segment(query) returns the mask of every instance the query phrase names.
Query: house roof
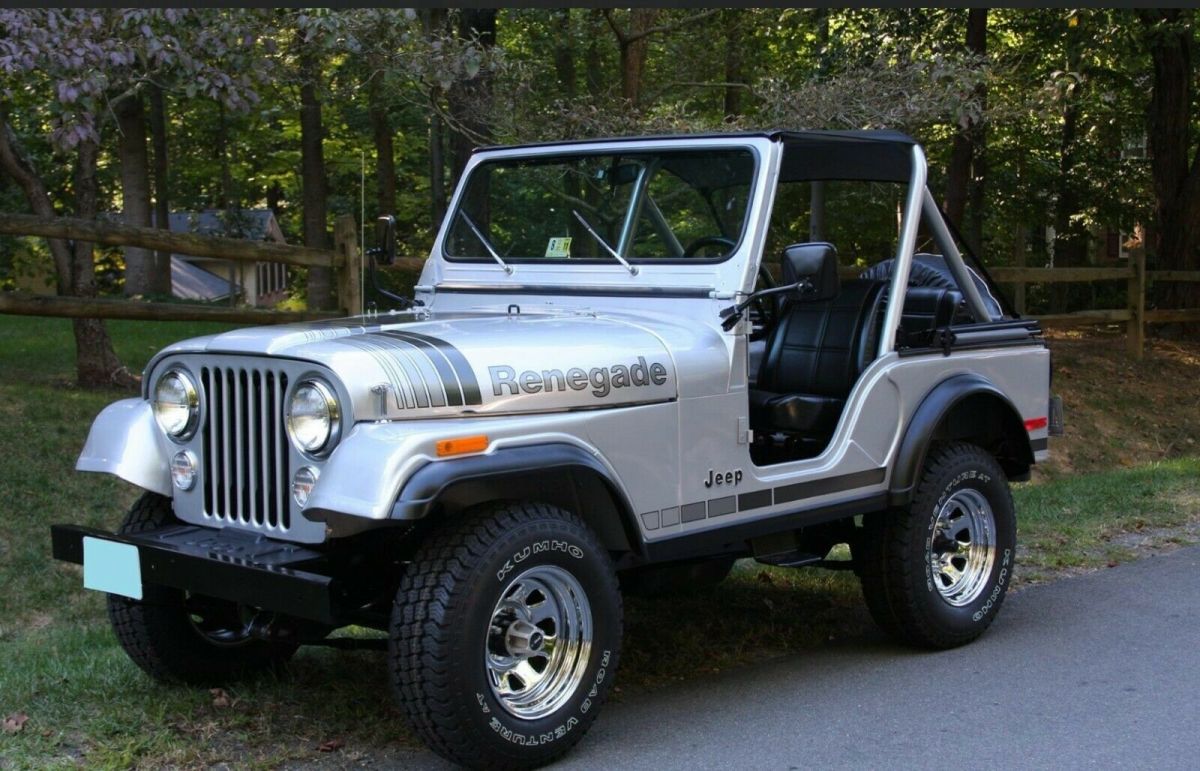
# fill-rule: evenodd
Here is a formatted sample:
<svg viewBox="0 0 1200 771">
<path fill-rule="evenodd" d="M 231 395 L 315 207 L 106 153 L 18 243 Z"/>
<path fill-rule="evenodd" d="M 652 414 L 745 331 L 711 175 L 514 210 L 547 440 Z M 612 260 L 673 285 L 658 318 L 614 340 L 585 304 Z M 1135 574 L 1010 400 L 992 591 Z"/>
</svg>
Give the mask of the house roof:
<svg viewBox="0 0 1200 771">
<path fill-rule="evenodd" d="M 272 211 L 268 208 L 232 210 L 210 209 L 192 212 L 184 211 L 171 212 L 169 216 L 169 229 L 174 232 L 189 232 L 205 235 L 213 235 L 257 241 L 284 241 L 282 233 Z M 180 298 L 211 301 L 227 299 L 234 290 L 229 279 L 205 269 L 202 265 L 213 267 L 227 265 L 228 261 L 199 258 L 173 254 L 171 258 L 172 294 Z"/>
<path fill-rule="evenodd" d="M 171 255 L 171 272 L 172 294 L 177 297 L 196 300 L 215 301 L 229 298 L 230 292 L 230 282 L 188 261 L 180 255 Z"/>
<path fill-rule="evenodd" d="M 170 230 L 176 232 L 190 232 L 205 235 L 214 235 L 251 240 L 282 240 L 282 235 L 271 210 L 266 208 L 256 209 L 223 210 L 211 209 L 192 212 L 184 211 L 171 212 L 169 216 Z"/>
</svg>

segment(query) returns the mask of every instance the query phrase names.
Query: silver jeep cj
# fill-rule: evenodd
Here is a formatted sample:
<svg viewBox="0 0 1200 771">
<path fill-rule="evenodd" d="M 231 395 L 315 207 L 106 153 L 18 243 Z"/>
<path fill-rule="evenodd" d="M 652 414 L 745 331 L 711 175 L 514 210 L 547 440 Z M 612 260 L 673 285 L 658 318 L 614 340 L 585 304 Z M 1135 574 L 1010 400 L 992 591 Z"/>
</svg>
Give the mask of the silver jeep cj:
<svg viewBox="0 0 1200 771">
<path fill-rule="evenodd" d="M 437 753 L 469 765 L 525 767 L 555 759 L 583 736 L 614 682 L 622 639 L 621 590 L 691 590 L 720 581 L 739 557 L 782 566 L 824 565 L 833 546 L 847 543 L 871 613 L 885 630 L 907 643 L 942 649 L 972 641 L 994 620 L 1013 574 L 1016 524 L 1008 481 L 1026 479 L 1062 418 L 1050 394 L 1050 357 L 1037 324 L 1012 314 L 977 263 L 968 264 L 926 186 L 926 161 L 916 142 L 895 132 L 778 132 L 591 141 L 481 150 L 470 161 L 411 300 L 399 309 L 325 323 L 240 330 L 178 343 L 159 353 L 145 369 L 144 395 L 112 404 L 97 417 L 77 468 L 116 475 L 145 490 L 116 535 L 64 524 L 53 528 L 54 556 L 83 565 L 84 586 L 106 592 L 114 631 L 132 660 L 157 679 L 209 683 L 271 667 L 344 625 L 387 631 L 390 684 L 416 730 Z"/>
</svg>

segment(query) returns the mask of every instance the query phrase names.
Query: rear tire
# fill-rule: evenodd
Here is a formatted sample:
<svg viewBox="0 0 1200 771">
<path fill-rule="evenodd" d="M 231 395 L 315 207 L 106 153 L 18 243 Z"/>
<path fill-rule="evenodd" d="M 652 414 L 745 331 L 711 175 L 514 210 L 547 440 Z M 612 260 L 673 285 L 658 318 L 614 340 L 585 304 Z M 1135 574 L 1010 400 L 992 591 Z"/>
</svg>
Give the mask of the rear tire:
<svg viewBox="0 0 1200 771">
<path fill-rule="evenodd" d="M 586 732 L 613 684 L 623 631 L 621 599 L 609 554 L 575 514 L 545 504 L 515 502 L 481 506 L 429 535 L 404 574 L 393 609 L 388 661 L 394 695 L 415 729 L 432 750 L 453 762 L 477 768 L 528 768 L 548 763 L 568 751 Z"/>
<path fill-rule="evenodd" d="M 245 634 L 239 607 L 234 603 L 199 597 L 188 597 L 182 590 L 146 584 L 140 601 L 113 594 L 107 596 L 108 615 L 117 639 L 131 660 L 156 680 L 197 685 L 216 685 L 278 668 L 294 654 L 296 646 L 253 639 Z M 175 522 L 170 498 L 148 491 L 134 504 L 118 532 L 122 534 L 133 534 L 162 527 Z"/>
<path fill-rule="evenodd" d="M 996 617 L 1012 577 L 1015 553 L 1016 518 L 1007 479 L 994 457 L 978 446 L 960 442 L 937 444 L 930 451 L 910 508 L 867 517 L 864 522 L 859 559 L 863 592 L 870 612 L 880 628 L 898 640 L 918 647 L 945 649 L 968 643 L 982 634 Z"/>
</svg>

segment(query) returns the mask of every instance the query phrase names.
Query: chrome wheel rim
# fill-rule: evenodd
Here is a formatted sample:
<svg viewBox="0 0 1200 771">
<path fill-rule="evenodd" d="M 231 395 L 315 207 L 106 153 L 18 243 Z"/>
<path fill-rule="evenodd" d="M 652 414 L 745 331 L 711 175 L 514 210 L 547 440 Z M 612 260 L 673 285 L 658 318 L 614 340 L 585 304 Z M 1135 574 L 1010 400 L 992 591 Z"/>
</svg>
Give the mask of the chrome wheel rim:
<svg viewBox="0 0 1200 771">
<path fill-rule="evenodd" d="M 506 586 L 492 612 L 488 626 L 484 657 L 492 693 L 503 708 L 518 719 L 534 720 L 552 714 L 574 695 L 583 678 L 590 655 L 592 636 L 592 616 L 587 597 L 579 581 L 566 570 L 551 564 L 532 568 L 519 575 Z"/>
<path fill-rule="evenodd" d="M 980 596 L 986 586 L 994 564 L 996 548 L 995 521 L 992 509 L 983 494 L 973 489 L 962 489 L 950 496 L 939 509 L 934 525 L 929 558 L 933 582 L 943 599 L 952 606 L 959 607 L 972 603 Z"/>
</svg>

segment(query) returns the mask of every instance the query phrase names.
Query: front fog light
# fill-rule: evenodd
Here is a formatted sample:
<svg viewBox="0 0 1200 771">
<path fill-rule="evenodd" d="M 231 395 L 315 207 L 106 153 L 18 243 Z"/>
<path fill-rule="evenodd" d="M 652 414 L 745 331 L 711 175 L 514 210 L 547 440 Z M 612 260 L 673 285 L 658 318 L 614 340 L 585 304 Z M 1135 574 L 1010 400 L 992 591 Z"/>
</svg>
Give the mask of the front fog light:
<svg viewBox="0 0 1200 771">
<path fill-rule="evenodd" d="M 319 474 L 318 470 L 310 466 L 306 466 L 298 470 L 294 476 L 292 484 L 292 491 L 293 499 L 302 509 L 306 504 L 310 494 L 317 481 Z"/>
<path fill-rule="evenodd" d="M 170 467 L 173 482 L 175 486 L 182 491 L 187 491 L 192 489 L 195 483 L 196 475 L 196 460 L 194 455 L 189 451 L 184 450 L 177 453 L 173 456 Z"/>
</svg>

